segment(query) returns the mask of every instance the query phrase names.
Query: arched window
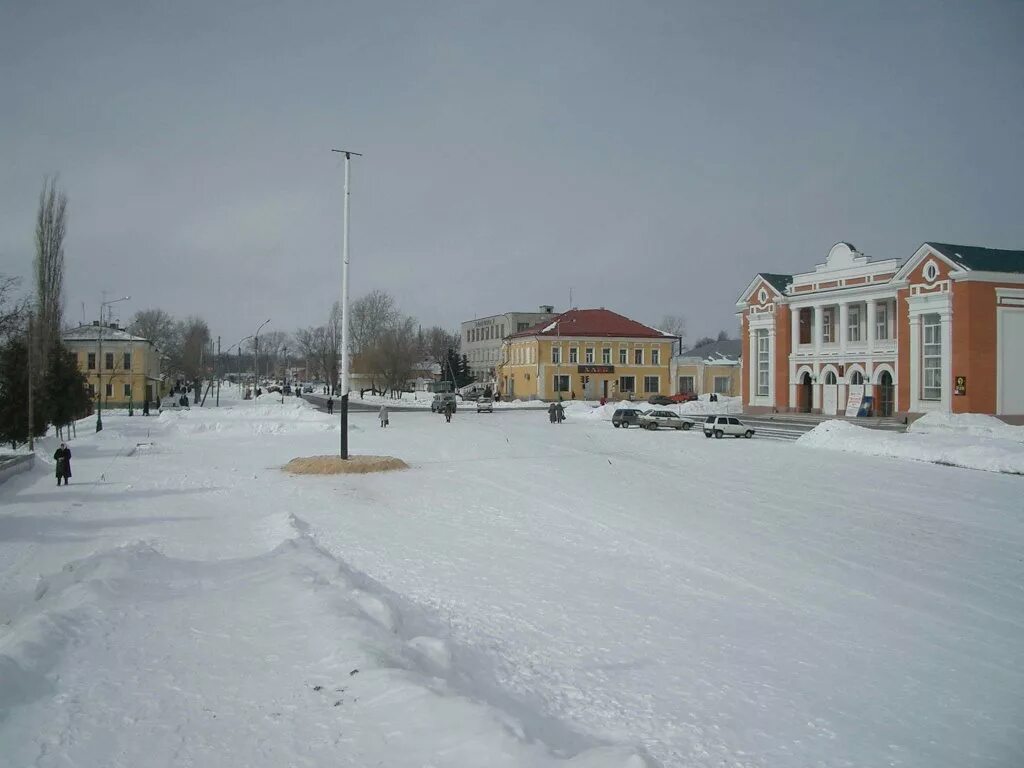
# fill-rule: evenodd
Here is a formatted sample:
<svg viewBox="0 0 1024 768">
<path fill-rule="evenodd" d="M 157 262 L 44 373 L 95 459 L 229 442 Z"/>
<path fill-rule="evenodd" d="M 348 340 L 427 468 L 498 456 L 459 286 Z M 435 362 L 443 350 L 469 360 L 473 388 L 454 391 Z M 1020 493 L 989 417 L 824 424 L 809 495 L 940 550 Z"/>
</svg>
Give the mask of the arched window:
<svg viewBox="0 0 1024 768">
<path fill-rule="evenodd" d="M 859 371 L 854 371 L 851 375 L 850 380 L 851 385 L 863 385 L 864 381 L 862 373 Z"/>
<path fill-rule="evenodd" d="M 825 385 L 833 385 L 837 384 L 837 379 L 835 373 L 832 371 L 828 371 L 825 375 L 824 380 Z"/>
</svg>

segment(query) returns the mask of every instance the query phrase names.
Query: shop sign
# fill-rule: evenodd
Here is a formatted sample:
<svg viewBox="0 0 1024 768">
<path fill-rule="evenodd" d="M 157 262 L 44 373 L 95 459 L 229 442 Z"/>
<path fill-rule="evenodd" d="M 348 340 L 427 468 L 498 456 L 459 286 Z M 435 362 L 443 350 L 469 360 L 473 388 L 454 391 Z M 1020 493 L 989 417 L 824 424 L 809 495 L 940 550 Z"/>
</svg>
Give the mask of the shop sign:
<svg viewBox="0 0 1024 768">
<path fill-rule="evenodd" d="M 588 365 L 582 364 L 578 366 L 578 374 L 609 374 L 614 373 L 615 369 L 614 365 Z"/>
</svg>

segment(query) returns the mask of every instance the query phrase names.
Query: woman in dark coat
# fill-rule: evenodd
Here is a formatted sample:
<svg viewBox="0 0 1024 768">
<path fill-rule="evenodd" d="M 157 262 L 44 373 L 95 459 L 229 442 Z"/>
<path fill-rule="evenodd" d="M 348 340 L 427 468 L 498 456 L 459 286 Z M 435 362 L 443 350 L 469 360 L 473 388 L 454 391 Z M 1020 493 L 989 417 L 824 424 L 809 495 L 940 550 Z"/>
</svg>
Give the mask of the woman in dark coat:
<svg viewBox="0 0 1024 768">
<path fill-rule="evenodd" d="M 66 486 L 72 475 L 70 466 L 71 452 L 63 441 L 53 456 L 56 461 L 56 468 L 55 472 L 57 480 L 57 485 L 60 486 L 62 478 Z"/>
</svg>

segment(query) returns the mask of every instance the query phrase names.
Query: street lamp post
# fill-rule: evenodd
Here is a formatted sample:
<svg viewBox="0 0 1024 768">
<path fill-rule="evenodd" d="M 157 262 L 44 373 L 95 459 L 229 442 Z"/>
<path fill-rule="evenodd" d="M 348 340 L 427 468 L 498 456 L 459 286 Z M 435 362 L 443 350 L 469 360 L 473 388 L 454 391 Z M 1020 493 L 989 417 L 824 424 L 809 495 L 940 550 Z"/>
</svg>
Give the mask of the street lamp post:
<svg viewBox="0 0 1024 768">
<path fill-rule="evenodd" d="M 270 322 L 270 319 L 266 319 L 257 329 L 253 336 L 254 340 L 254 370 L 253 393 L 253 398 L 255 401 L 258 378 L 258 336 L 261 329 Z"/>
<path fill-rule="evenodd" d="M 114 300 L 106 301 L 101 301 L 100 310 L 98 344 L 97 374 L 98 380 L 97 403 L 97 413 L 96 432 L 102 431 L 103 427 L 102 422 L 103 385 L 102 378 L 103 354 L 102 349 L 103 327 L 103 313 L 105 308 L 115 303 L 130 300 L 131 296 L 125 296 Z"/>
<path fill-rule="evenodd" d="M 344 175 L 343 228 L 342 267 L 342 295 L 341 299 L 342 311 L 342 367 L 340 445 L 340 455 L 343 460 L 349 459 L 348 445 L 349 360 L 348 276 L 349 256 L 349 203 L 350 161 L 352 156 L 362 156 L 361 154 L 347 150 L 331 150 L 345 155 Z"/>
</svg>

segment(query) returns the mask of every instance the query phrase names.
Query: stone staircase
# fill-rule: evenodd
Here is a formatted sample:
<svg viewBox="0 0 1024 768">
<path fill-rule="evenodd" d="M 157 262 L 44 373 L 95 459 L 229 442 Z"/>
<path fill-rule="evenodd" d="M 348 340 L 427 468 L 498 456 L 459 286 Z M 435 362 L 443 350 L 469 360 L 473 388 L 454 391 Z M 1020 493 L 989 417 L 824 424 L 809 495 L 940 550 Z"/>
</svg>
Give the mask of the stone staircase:
<svg viewBox="0 0 1024 768">
<path fill-rule="evenodd" d="M 755 428 L 756 436 L 780 440 L 793 441 L 822 422 L 830 420 L 844 420 L 862 427 L 897 432 L 902 432 L 907 429 L 901 417 L 860 417 L 828 416 L 816 414 L 794 413 L 771 414 L 743 415 L 742 420 Z"/>
</svg>

